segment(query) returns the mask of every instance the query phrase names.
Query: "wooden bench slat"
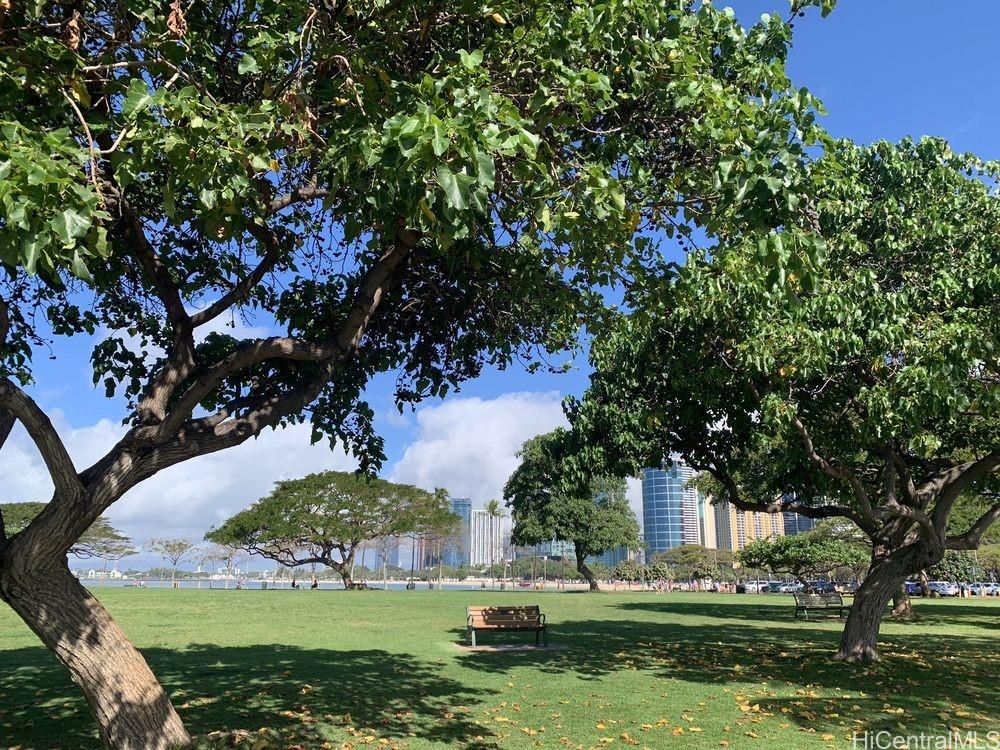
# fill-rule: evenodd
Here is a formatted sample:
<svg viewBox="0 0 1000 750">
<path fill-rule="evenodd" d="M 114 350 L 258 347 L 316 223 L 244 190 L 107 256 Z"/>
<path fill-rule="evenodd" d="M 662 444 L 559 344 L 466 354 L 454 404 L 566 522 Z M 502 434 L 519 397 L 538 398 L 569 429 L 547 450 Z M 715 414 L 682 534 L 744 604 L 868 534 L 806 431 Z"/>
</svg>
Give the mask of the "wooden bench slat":
<svg viewBox="0 0 1000 750">
<path fill-rule="evenodd" d="M 476 643 L 475 634 L 477 630 L 494 631 L 535 631 L 537 645 L 540 635 L 544 637 L 547 645 L 546 625 L 538 605 L 510 606 L 489 606 L 476 605 L 467 607 L 467 624 L 469 641 L 474 647 Z"/>
</svg>

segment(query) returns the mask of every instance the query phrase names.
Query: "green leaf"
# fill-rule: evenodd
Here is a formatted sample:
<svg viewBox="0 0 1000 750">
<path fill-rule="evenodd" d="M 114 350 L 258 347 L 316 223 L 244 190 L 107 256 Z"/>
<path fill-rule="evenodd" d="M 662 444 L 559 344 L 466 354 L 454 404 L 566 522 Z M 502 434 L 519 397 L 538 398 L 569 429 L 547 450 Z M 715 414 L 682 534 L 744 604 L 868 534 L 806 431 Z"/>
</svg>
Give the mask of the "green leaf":
<svg viewBox="0 0 1000 750">
<path fill-rule="evenodd" d="M 51 223 L 53 230 L 66 247 L 72 246 L 77 238 L 84 236 L 92 223 L 90 217 L 81 215 L 74 209 L 68 208 L 56 214 Z"/>
<path fill-rule="evenodd" d="M 74 275 L 83 280 L 92 283 L 93 279 L 85 263 L 78 252 L 74 252 L 71 264 L 71 270 Z"/>
<path fill-rule="evenodd" d="M 150 92 L 145 82 L 140 78 L 133 78 L 129 84 L 122 107 L 122 111 L 125 116 L 129 117 L 147 108 L 153 102 L 153 96 Z"/>
<path fill-rule="evenodd" d="M 448 203 L 457 210 L 466 210 L 469 206 L 469 188 L 475 179 L 463 173 L 453 173 L 447 165 L 442 164 L 437 167 L 436 174 L 438 183 L 444 191 Z"/>
<path fill-rule="evenodd" d="M 450 140 L 447 136 L 446 130 L 442 122 L 434 122 L 432 143 L 433 151 L 436 156 L 441 156 L 447 151 L 450 144 Z"/>
<path fill-rule="evenodd" d="M 493 159 L 488 153 L 478 152 L 476 154 L 477 179 L 480 184 L 487 188 L 492 189 L 495 184 L 495 168 Z"/>
<path fill-rule="evenodd" d="M 199 200 L 205 208 L 210 210 L 215 207 L 217 200 L 217 194 L 215 190 L 206 188 L 202 188 L 199 193 Z"/>
<path fill-rule="evenodd" d="M 238 74 L 256 73 L 260 72 L 259 66 L 255 58 L 248 53 L 245 53 L 238 64 Z"/>
<path fill-rule="evenodd" d="M 481 50 L 474 50 L 471 53 L 461 48 L 458 52 L 462 63 L 465 68 L 469 70 L 473 70 L 481 64 L 483 60 L 483 54 Z"/>
</svg>

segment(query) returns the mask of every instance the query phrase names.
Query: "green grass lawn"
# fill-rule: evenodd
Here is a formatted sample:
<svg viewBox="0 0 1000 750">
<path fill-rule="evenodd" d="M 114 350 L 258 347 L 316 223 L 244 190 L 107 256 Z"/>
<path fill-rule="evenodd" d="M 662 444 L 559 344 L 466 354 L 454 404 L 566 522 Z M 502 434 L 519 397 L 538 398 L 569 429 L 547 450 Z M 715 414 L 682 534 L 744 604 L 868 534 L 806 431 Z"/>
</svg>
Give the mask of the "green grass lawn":
<svg viewBox="0 0 1000 750">
<path fill-rule="evenodd" d="M 629 594 L 442 592 L 231 591 L 98 589 L 98 594 L 151 663 L 191 731 L 205 738 L 215 731 L 249 730 L 251 736 L 229 735 L 242 747 L 526 748 L 725 747 L 846 747 L 855 728 L 906 734 L 1000 730 L 1000 601 L 942 600 L 915 603 L 919 622 L 883 626 L 883 661 L 869 668 L 830 662 L 841 627 L 838 622 L 795 622 L 786 596 L 633 593 Z M 0 747 L 71 748 L 96 746 L 96 735 L 84 702 L 59 665 L 8 609 L 0 609 Z M 469 654 L 454 647 L 464 634 L 465 604 L 540 602 L 550 624 L 550 643 L 564 650 Z M 532 634 L 511 634 L 482 641 L 530 641 Z"/>
</svg>

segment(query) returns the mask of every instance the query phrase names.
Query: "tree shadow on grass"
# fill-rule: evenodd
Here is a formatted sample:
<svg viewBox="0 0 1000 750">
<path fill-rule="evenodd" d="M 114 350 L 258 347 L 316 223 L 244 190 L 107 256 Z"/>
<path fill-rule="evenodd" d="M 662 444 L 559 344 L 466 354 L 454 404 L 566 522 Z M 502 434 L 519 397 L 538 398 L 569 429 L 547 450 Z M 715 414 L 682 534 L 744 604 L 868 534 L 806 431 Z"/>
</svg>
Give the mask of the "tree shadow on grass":
<svg viewBox="0 0 1000 750">
<path fill-rule="evenodd" d="M 200 737 L 202 746 L 218 746 L 251 734 L 255 742 L 261 728 L 283 747 L 297 742 L 313 748 L 325 741 L 352 739 L 373 744 L 384 737 L 390 745 L 417 737 L 468 750 L 494 748 L 496 743 L 489 731 L 473 722 L 472 712 L 488 693 L 440 676 L 441 665 L 407 655 L 376 650 L 337 651 L 276 645 L 225 647 L 205 644 L 190 646 L 182 650 L 141 649 L 170 696 L 190 732 Z M 85 702 L 50 653 L 40 647 L 0 651 L 0 735 L 7 744 L 38 748 L 97 748 L 97 733 Z"/>
<path fill-rule="evenodd" d="M 741 601 L 737 603 L 699 601 L 695 600 L 686 601 L 673 599 L 661 601 L 631 602 L 618 605 L 621 609 L 657 613 L 709 617 L 729 620 L 772 621 L 786 624 L 790 621 L 795 621 L 793 599 L 781 595 L 761 595 L 758 601 Z M 991 601 L 978 604 L 956 604 L 948 600 L 912 598 L 914 611 L 920 624 L 934 626 L 953 626 L 957 624 L 991 630 L 1000 629 L 1000 607 Z M 849 605 L 851 600 L 848 596 L 845 600 Z M 884 622 L 892 622 L 887 616 Z M 825 619 L 837 621 L 835 617 Z"/>
<path fill-rule="evenodd" d="M 719 624 L 691 624 L 644 620 L 575 620 L 550 623 L 550 642 L 568 646 L 564 651 L 530 651 L 509 654 L 485 653 L 463 654 L 459 661 L 467 668 L 496 673 L 527 667 L 547 673 L 575 673 L 580 680 L 599 682 L 610 674 L 636 670 L 656 679 L 716 686 L 736 699 L 737 718 L 748 723 L 767 720 L 796 723 L 804 729 L 843 735 L 854 730 L 888 730 L 942 734 L 954 727 L 984 731 L 995 728 L 1000 720 L 996 687 L 1000 682 L 1000 642 L 988 632 L 982 637 L 963 635 L 894 634 L 880 638 L 881 661 L 872 665 L 845 664 L 831 660 L 840 639 L 840 626 L 791 620 L 790 611 L 781 620 L 736 606 L 709 603 L 637 602 L 618 605 L 618 609 L 705 615 L 719 612 Z M 741 610 L 754 624 L 738 622 Z"/>
</svg>

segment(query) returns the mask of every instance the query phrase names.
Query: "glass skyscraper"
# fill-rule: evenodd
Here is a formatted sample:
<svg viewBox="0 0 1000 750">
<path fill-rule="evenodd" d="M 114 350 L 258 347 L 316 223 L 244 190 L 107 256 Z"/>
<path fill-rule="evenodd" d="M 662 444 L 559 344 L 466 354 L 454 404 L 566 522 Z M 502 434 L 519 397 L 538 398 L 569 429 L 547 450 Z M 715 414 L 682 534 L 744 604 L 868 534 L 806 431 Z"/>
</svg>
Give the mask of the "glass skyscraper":
<svg viewBox="0 0 1000 750">
<path fill-rule="evenodd" d="M 789 536 L 805 532 L 814 528 L 816 523 L 815 519 L 797 514 L 796 513 L 787 512 L 783 514 L 783 519 L 784 535 Z"/>
<path fill-rule="evenodd" d="M 675 460 L 669 468 L 657 469 L 647 468 L 642 472 L 643 527 L 644 539 L 647 545 L 647 557 L 684 544 L 703 544 L 699 511 L 699 494 L 697 490 L 685 486 L 697 473 L 683 462 Z"/>
<path fill-rule="evenodd" d="M 445 547 L 442 556 L 443 565 L 458 567 L 470 564 L 471 504 L 471 498 L 450 498 L 452 512 L 461 519 L 461 526 L 456 534 L 456 538 Z"/>
</svg>

